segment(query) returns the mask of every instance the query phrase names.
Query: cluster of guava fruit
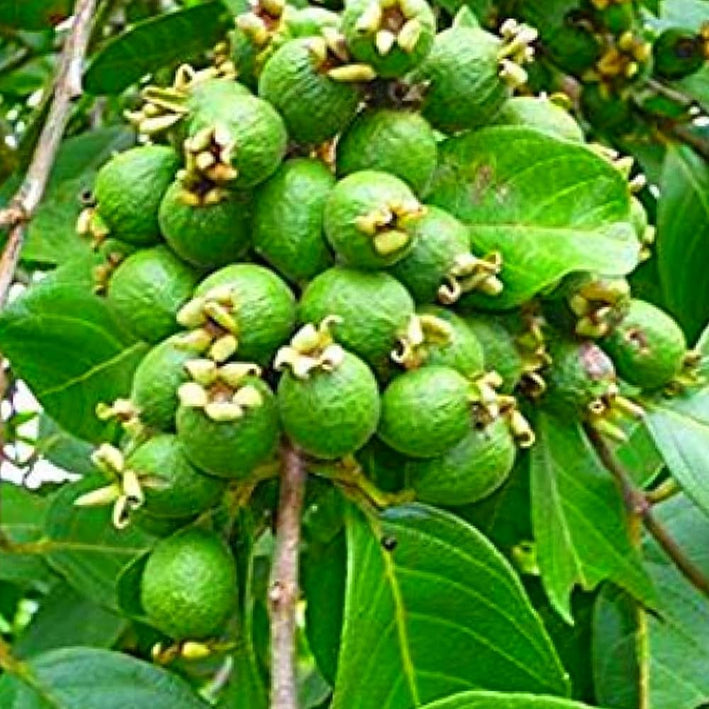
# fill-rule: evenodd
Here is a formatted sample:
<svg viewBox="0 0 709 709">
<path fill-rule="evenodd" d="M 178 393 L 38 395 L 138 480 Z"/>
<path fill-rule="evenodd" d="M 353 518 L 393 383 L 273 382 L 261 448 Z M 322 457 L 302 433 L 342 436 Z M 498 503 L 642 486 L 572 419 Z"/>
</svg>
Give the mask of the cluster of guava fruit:
<svg viewBox="0 0 709 709">
<path fill-rule="evenodd" d="M 524 84 L 536 34 L 529 26 L 507 19 L 495 34 L 480 28 L 465 10 L 446 28 L 426 0 L 350 0 L 342 11 L 261 0 L 240 14 L 228 44 L 216 48 L 214 67 L 178 69 L 173 86 L 145 88 L 143 104 L 129 115 L 144 142 L 112 158 L 97 175 L 91 206 L 81 216 L 80 229 L 104 256 L 95 284 L 131 332 L 153 346 L 135 371 L 131 392 L 98 408 L 99 417 L 120 421 L 122 435 L 97 449 L 94 459 L 110 483 L 79 498 L 78 505 L 113 504 L 115 526 L 134 523 L 161 537 L 142 572 L 142 602 L 150 622 L 176 641 L 202 640 L 218 634 L 231 610 L 236 570 L 230 552 L 215 534 L 193 525 L 231 493 L 273 475 L 280 442 L 287 441 L 309 462 L 355 466 L 362 450 L 397 456 L 407 487 L 423 502 L 451 506 L 469 504 L 493 493 L 510 474 L 520 449 L 535 444 L 527 414 L 534 405 L 619 435 L 616 417 L 637 411 L 620 388 L 660 389 L 686 384 L 696 361 L 676 323 L 654 306 L 631 297 L 627 281 L 592 273 L 575 274 L 530 301 L 496 312 L 495 300 L 515 279 L 497 252 L 480 253 L 460 215 L 426 202 L 441 144 L 454 135 L 493 123 L 524 125 L 566 141 L 583 142 L 583 132 L 568 113 L 548 98 L 511 95 Z M 635 199 L 628 213 L 643 244 L 648 218 Z M 486 310 L 477 309 L 479 293 L 486 295 Z"/>
</svg>

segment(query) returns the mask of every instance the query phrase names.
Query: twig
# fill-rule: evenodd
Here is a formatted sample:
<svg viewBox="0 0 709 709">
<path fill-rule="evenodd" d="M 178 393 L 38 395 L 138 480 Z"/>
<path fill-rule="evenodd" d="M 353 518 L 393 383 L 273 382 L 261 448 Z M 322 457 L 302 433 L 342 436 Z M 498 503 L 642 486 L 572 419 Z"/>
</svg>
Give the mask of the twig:
<svg viewBox="0 0 709 709">
<path fill-rule="evenodd" d="M 691 148 L 706 160 L 709 160 L 709 142 L 691 130 L 691 128 L 685 125 L 674 123 L 666 127 L 669 134 Z"/>
<path fill-rule="evenodd" d="M 646 530 L 662 548 L 677 568 L 693 586 L 703 594 L 709 598 L 709 580 L 697 566 L 690 560 L 664 527 L 655 517 L 652 513 L 652 503 L 641 490 L 636 487 L 627 472 L 613 454 L 610 448 L 601 435 L 593 427 L 587 426 L 586 432 L 602 463 L 615 478 L 621 489 L 627 510 L 635 518 L 641 520 Z"/>
<path fill-rule="evenodd" d="M 5 305 L 24 240 L 27 226 L 37 209 L 44 193 L 69 117 L 72 103 L 81 93 L 82 66 L 91 27 L 91 20 L 97 0 L 77 0 L 72 27 L 65 42 L 55 83 L 53 100 L 32 159 L 23 182 L 7 208 L 0 211 L 0 226 L 9 229 L 7 242 L 0 258 L 0 307 Z"/>
<path fill-rule="evenodd" d="M 276 541 L 268 595 L 271 632 L 271 709 L 297 709 L 297 691 L 295 661 L 296 607 L 299 593 L 298 576 L 301 517 L 305 488 L 306 474 L 304 461 L 300 452 L 289 443 L 284 441 L 281 450 L 280 496 L 276 529 Z"/>
</svg>

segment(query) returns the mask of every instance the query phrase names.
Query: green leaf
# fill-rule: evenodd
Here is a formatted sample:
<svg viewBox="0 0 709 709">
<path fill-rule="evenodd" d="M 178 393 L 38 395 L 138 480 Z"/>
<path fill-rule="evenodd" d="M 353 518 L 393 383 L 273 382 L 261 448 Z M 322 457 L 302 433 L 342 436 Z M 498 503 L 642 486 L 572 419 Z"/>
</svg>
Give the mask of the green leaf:
<svg viewBox="0 0 709 709">
<path fill-rule="evenodd" d="M 0 2 L 0 24 L 32 31 L 42 30 L 58 24 L 69 16 L 74 0 L 12 0 L 8 2 Z"/>
<path fill-rule="evenodd" d="M 578 423 L 565 423 L 542 414 L 537 419 L 537 442 L 531 452 L 531 478 L 532 516 L 539 565 L 544 585 L 553 607 L 568 621 L 572 622 L 569 598 L 572 589 L 577 583 L 589 591 L 603 580 L 611 580 L 651 606 L 656 605 L 656 597 L 649 579 L 642 567 L 638 553 L 629 540 L 626 517 L 621 496 L 610 474 L 602 465 Z"/>
<path fill-rule="evenodd" d="M 589 705 L 557 697 L 518 693 L 470 691 L 471 692 L 462 692 L 425 705 L 420 709 L 591 709 Z"/>
<path fill-rule="evenodd" d="M 106 436 L 107 426 L 95 416 L 95 406 L 101 402 L 111 402 L 121 396 L 126 396 L 130 389 L 133 371 L 149 347 L 143 343 L 136 343 L 132 335 L 126 333 L 104 299 L 92 294 L 83 281 L 86 276 L 82 269 L 76 274 L 67 266 L 29 289 L 6 308 L 0 316 L 0 348 L 12 363 L 15 373 L 26 382 L 46 411 L 61 427 L 80 438 L 97 442 Z"/>
<path fill-rule="evenodd" d="M 241 602 L 237 622 L 238 626 L 234 633 L 238 640 L 238 644 L 231 654 L 233 664 L 229 682 L 219 700 L 218 707 L 225 709 L 265 709 L 269 706 L 268 693 L 261 673 L 254 643 L 254 614 L 257 601 L 257 583 L 255 566 L 257 557 L 255 545 L 257 532 L 256 526 L 259 516 L 254 508 L 240 510 L 239 518 L 239 528 L 236 555 L 239 572 Z"/>
<path fill-rule="evenodd" d="M 105 94 L 118 94 L 143 77 L 167 65 L 186 62 L 212 47 L 221 37 L 225 28 L 224 18 L 225 8 L 221 2 L 214 1 L 149 19 L 138 23 L 122 34 L 107 43 L 95 57 L 85 75 L 85 88 L 87 92 L 98 95 Z"/>
<path fill-rule="evenodd" d="M 82 207 L 80 196 L 86 191 L 91 190 L 97 170 L 113 153 L 128 148 L 133 142 L 132 132 L 123 127 L 112 127 L 93 130 L 65 140 L 62 144 L 43 200 L 28 229 L 28 237 L 21 256 L 24 260 L 47 265 L 60 264 L 88 252 L 90 247 L 88 240 L 80 238 L 76 232 L 76 222 Z"/>
<path fill-rule="evenodd" d="M 615 586 L 606 583 L 597 597 L 594 609 L 592 647 L 595 695 L 599 704 L 617 709 L 636 709 L 641 705 L 640 696 L 640 668 L 637 655 L 638 647 L 638 606 L 631 596 Z"/>
<path fill-rule="evenodd" d="M 127 627 L 127 621 L 103 608 L 79 593 L 65 583 L 58 583 L 41 602 L 40 608 L 13 647 L 14 654 L 20 658 L 26 658 L 57 648 L 78 645 L 92 647 L 111 648 Z"/>
<path fill-rule="evenodd" d="M 648 568 L 663 601 L 658 618 L 648 614 L 649 688 L 649 709 L 693 709 L 709 701 L 709 600 L 687 582 L 670 560 L 653 540 L 648 538 L 645 545 Z M 687 498 L 680 496 L 672 499 L 655 508 L 655 515 L 683 551 L 705 574 L 709 576 L 709 521 Z"/>
<path fill-rule="evenodd" d="M 207 709 L 208 705 L 200 699 L 186 683 L 175 675 L 155 666 L 120 653 L 97 649 L 81 648 L 68 648 L 48 652 L 38 656 L 28 663 L 32 685 L 21 684 L 13 678 L 12 683 L 16 685 L 12 702 L 3 704 L 3 709 L 124 709 L 129 707 L 157 709 Z M 0 686 L 0 698 L 4 689 Z"/>
<path fill-rule="evenodd" d="M 658 215 L 658 240 L 657 249 L 658 267 L 666 305 L 684 328 L 689 340 L 693 341 L 709 320 L 709 281 L 706 277 L 706 255 L 709 251 L 709 164 L 687 147 L 673 145 L 668 147 L 660 185 L 660 197 Z"/>
<path fill-rule="evenodd" d="M 346 565 L 347 551 L 344 533 L 340 533 L 327 543 L 309 546 L 301 561 L 301 581 L 306 602 L 306 631 L 310 647 L 321 672 L 331 685 L 335 683 L 343 617 L 343 610 L 347 569 Z"/>
<path fill-rule="evenodd" d="M 93 448 L 91 444 L 75 437 L 60 428 L 54 420 L 42 413 L 39 420 L 39 428 L 36 447 L 37 452 L 45 459 L 57 466 L 72 473 L 84 476 L 95 472 L 95 468 L 90 458 Z"/>
<path fill-rule="evenodd" d="M 670 472 L 687 494 L 705 513 L 709 516 L 709 458 L 706 453 L 709 449 L 709 389 L 689 390 L 685 395 L 669 399 L 662 398 L 651 404 L 647 404 L 646 425 Z"/>
<path fill-rule="evenodd" d="M 46 516 L 45 533 L 48 540 L 46 558 L 52 567 L 62 575 L 80 593 L 110 609 L 118 610 L 117 582 L 123 568 L 151 547 L 153 538 L 133 527 L 119 531 L 111 525 L 111 508 L 77 508 L 72 504 L 78 496 L 106 482 L 96 478 L 86 478 L 77 482 L 66 485 L 55 495 Z"/>
<path fill-rule="evenodd" d="M 406 709 L 463 689 L 498 689 L 567 694 L 568 681 L 543 626 L 533 610 L 514 571 L 482 534 L 450 513 L 414 504 L 388 509 L 377 518 L 367 517 L 353 507 L 347 513 L 348 571 L 344 622 L 333 709 Z M 385 535 L 397 541 L 394 549 L 388 552 L 380 542 Z"/>
<path fill-rule="evenodd" d="M 707 15 L 707 5 L 706 0 L 662 0 L 660 4 L 660 11 L 658 21 L 653 19 L 652 24 L 659 29 L 663 29 L 671 27 L 678 27 L 692 30 L 699 29 L 702 24 L 706 21 Z"/>
<path fill-rule="evenodd" d="M 505 287 L 499 296 L 476 296 L 475 302 L 483 306 L 502 309 L 518 305 L 570 272 L 596 270 L 609 275 L 626 275 L 636 266 L 639 243 L 629 222 L 629 202 L 627 185 L 617 170 L 587 147 L 555 138 L 524 127 L 498 125 L 446 140 L 441 146 L 439 166 L 427 201 L 446 209 L 470 225 L 474 247 L 481 253 L 500 251 L 503 258 L 501 277 Z"/>
<path fill-rule="evenodd" d="M 0 518 L 0 531 L 13 543 L 35 542 L 41 538 L 43 522 L 47 507 L 47 500 L 36 492 L 9 482 L 0 481 L 0 492 L 2 516 Z M 0 580 L 10 581 L 25 585 L 41 585 L 50 581 L 52 574 L 51 570 L 41 556 L 30 554 L 9 553 L 0 549 Z"/>
</svg>

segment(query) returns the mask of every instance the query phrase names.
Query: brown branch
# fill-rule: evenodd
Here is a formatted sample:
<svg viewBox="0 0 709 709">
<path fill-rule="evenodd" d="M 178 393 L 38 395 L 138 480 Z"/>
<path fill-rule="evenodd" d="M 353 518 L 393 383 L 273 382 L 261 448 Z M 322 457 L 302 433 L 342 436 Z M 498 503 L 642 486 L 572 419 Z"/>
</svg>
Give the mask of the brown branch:
<svg viewBox="0 0 709 709">
<path fill-rule="evenodd" d="M 97 0 L 77 0 L 72 27 L 65 42 L 54 87 L 54 96 L 36 148 L 23 182 L 6 209 L 0 210 L 0 227 L 9 228 L 8 239 L 0 259 L 0 307 L 4 306 L 14 275 L 24 241 L 27 225 L 35 213 L 44 193 L 70 114 L 72 103 L 82 92 L 81 82 L 83 63 L 91 27 L 91 20 Z"/>
<path fill-rule="evenodd" d="M 305 488 L 306 474 L 304 461 L 300 452 L 288 442 L 284 442 L 281 448 L 280 496 L 276 529 L 276 541 L 268 595 L 271 632 L 271 709 L 297 709 L 297 696 L 295 644 L 296 626 L 296 607 L 299 593 L 298 576 L 301 517 Z"/>
<path fill-rule="evenodd" d="M 608 445 L 600 433 L 591 427 L 587 425 L 586 432 L 602 463 L 613 476 L 621 489 L 627 510 L 633 518 L 641 520 L 646 530 L 657 542 L 677 568 L 693 586 L 705 596 L 709 597 L 709 580 L 699 568 L 691 561 L 662 524 L 655 517 L 652 512 L 652 503 L 640 489 L 636 487 L 628 473 L 616 458 Z"/>
</svg>

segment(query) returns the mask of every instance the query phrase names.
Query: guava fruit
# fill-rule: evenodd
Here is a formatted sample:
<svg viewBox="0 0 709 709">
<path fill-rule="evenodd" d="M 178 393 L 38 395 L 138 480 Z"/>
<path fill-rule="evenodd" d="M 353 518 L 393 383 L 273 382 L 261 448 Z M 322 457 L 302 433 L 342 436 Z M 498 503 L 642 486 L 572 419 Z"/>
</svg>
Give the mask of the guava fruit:
<svg viewBox="0 0 709 709">
<path fill-rule="evenodd" d="M 268 363 L 278 347 L 290 337 L 296 318 L 296 308 L 293 294 L 286 284 L 271 270 L 255 264 L 233 264 L 214 272 L 200 283 L 194 292 L 194 298 L 186 304 L 178 314 L 178 323 L 194 330 L 186 339 L 187 343 L 201 343 L 204 351 L 209 351 L 209 356 L 218 361 L 225 361 L 238 351 L 239 358 L 243 361 L 253 361 L 263 365 Z"/>
<path fill-rule="evenodd" d="M 632 117 L 630 105 L 627 99 L 612 91 L 603 84 L 595 83 L 584 84 L 581 96 L 581 107 L 586 118 L 596 127 L 601 130 L 610 130 L 619 132 L 628 131 L 632 124 Z"/>
<path fill-rule="evenodd" d="M 418 194 L 424 190 L 434 172 L 437 162 L 437 142 L 432 129 L 426 120 L 417 113 L 409 110 L 396 110 L 388 108 L 379 108 L 362 111 L 338 139 L 336 150 L 336 168 L 339 176 L 345 176 L 361 170 L 375 170 L 388 173 L 402 179 Z"/>
<path fill-rule="evenodd" d="M 465 315 L 464 321 L 475 336 L 483 351 L 485 369 L 497 372 L 503 381 L 500 387 L 501 393 L 508 394 L 512 392 L 519 382 L 524 372 L 524 361 L 515 341 L 515 337 L 511 329 L 505 326 L 503 317 L 486 314 Z"/>
<path fill-rule="evenodd" d="M 687 343 L 683 332 L 674 319 L 654 305 L 640 299 L 632 299 L 625 317 L 601 343 L 603 348 L 613 360 L 619 376 L 627 382 L 646 389 L 654 389 L 667 385 L 681 372 L 687 352 Z"/>
<path fill-rule="evenodd" d="M 126 459 L 126 467 L 136 473 L 145 498 L 142 508 L 146 513 L 158 518 L 184 518 L 198 514 L 217 504 L 226 489 L 224 481 L 204 474 L 192 465 L 185 455 L 182 444 L 176 436 L 171 434 L 160 434 L 149 439 L 137 447 Z"/>
<path fill-rule="evenodd" d="M 392 365 L 390 355 L 397 346 L 398 338 L 404 334 L 414 313 L 414 303 L 406 289 L 394 277 L 382 272 L 364 271 L 338 266 L 322 273 L 313 280 L 304 291 L 299 305 L 299 318 L 302 323 L 319 322 L 329 316 L 337 316 L 330 326 L 335 340 L 348 350 L 365 360 L 381 377 L 385 377 Z"/>
<path fill-rule="evenodd" d="M 559 338 L 549 344 L 548 349 L 551 360 L 551 364 L 545 374 L 546 390 L 541 401 L 543 406 L 556 415 L 573 420 L 584 419 L 590 414 L 603 409 L 604 402 L 617 393 L 616 372 L 613 362 L 604 351 L 593 342 L 570 340 Z"/>
<path fill-rule="evenodd" d="M 161 238 L 158 220 L 158 209 L 163 196 L 174 178 L 179 166 L 179 158 L 171 148 L 164 146 L 149 145 L 132 148 L 120 153 L 107 162 L 98 172 L 94 188 L 94 195 L 97 203 L 96 214 L 103 226 L 111 236 L 137 246 L 148 246 L 159 242 Z"/>
<path fill-rule="evenodd" d="M 204 112 L 197 112 L 189 121 L 187 137 L 184 144 L 186 163 L 185 170 L 181 173 L 182 179 L 192 183 L 205 179 L 216 184 L 226 184 L 235 189 L 244 189 L 252 187 L 262 182 L 275 172 L 285 155 L 288 136 L 283 120 L 269 102 L 250 95 L 237 95 L 222 107 L 219 115 L 210 115 Z"/>
<path fill-rule="evenodd" d="M 426 213 L 412 225 L 411 231 L 413 244 L 408 254 L 392 266 L 391 273 L 407 287 L 417 303 L 428 303 L 439 302 L 452 305 L 466 292 L 479 289 L 493 296 L 503 288 L 496 274 L 501 270 L 501 262 L 498 254 L 492 254 L 484 258 L 478 258 L 472 254 L 469 228 L 447 212 L 437 207 L 426 205 Z"/>
<path fill-rule="evenodd" d="M 265 65 L 259 79 L 259 95 L 271 103 L 282 115 L 290 136 L 295 142 L 305 144 L 319 144 L 332 138 L 343 129 L 355 114 L 361 98 L 359 89 L 350 82 L 337 80 L 332 73 L 338 62 L 324 37 L 309 37 L 291 40 L 278 49 Z"/>
<path fill-rule="evenodd" d="M 176 332 L 180 328 L 175 318 L 180 308 L 190 297 L 199 279 L 199 272 L 183 262 L 165 246 L 157 246 L 149 249 L 142 249 L 128 257 L 120 264 L 111 277 L 108 286 L 107 299 L 127 327 L 140 338 L 148 342 L 155 343 Z"/>
<path fill-rule="evenodd" d="M 197 191 L 188 189 L 179 181 L 175 181 L 168 189 L 160 204 L 159 215 L 160 228 L 168 245 L 180 258 L 197 267 L 216 268 L 232 263 L 242 258 L 250 246 L 249 229 L 249 199 L 247 195 L 212 187 L 202 194 Z"/>
<path fill-rule="evenodd" d="M 424 366 L 433 365 L 449 367 L 456 370 L 471 380 L 484 373 L 484 355 L 481 345 L 464 320 L 453 312 L 444 308 L 435 306 L 424 306 L 418 309 L 416 316 L 406 335 L 400 338 L 400 350 L 391 356 L 409 370 Z"/>
<path fill-rule="evenodd" d="M 140 362 L 134 373 L 130 397 L 130 404 L 141 423 L 150 428 L 162 431 L 173 431 L 175 427 L 175 416 L 178 405 L 177 388 L 190 379 L 184 365 L 195 357 L 195 353 L 181 347 L 178 334 L 155 345 Z"/>
<path fill-rule="evenodd" d="M 423 114 L 435 128 L 447 133 L 473 128 L 488 123 L 499 111 L 509 96 L 509 85 L 516 86 L 526 81 L 526 74 L 521 66 L 532 58 L 528 45 L 537 35 L 531 28 L 508 21 L 500 28 L 505 36 L 501 38 L 482 29 L 463 26 L 452 27 L 437 34 L 431 52 L 422 64 L 409 78 L 412 83 L 424 85 Z"/>
<path fill-rule="evenodd" d="M 513 467 L 516 457 L 516 448 L 514 440 L 504 420 L 498 418 L 487 425 L 473 426 L 460 442 L 439 457 L 408 461 L 405 467 L 408 486 L 416 492 L 417 499 L 423 502 L 436 505 L 457 506 L 474 503 L 490 495 L 505 482 Z"/>
<path fill-rule="evenodd" d="M 653 44 L 653 72 L 663 78 L 671 80 L 678 80 L 697 72 L 703 65 L 709 55 L 709 39 L 704 38 L 701 33 L 694 33 L 684 29 L 676 28 L 668 28 L 659 35 Z"/>
<path fill-rule="evenodd" d="M 326 201 L 324 223 L 326 237 L 340 259 L 349 266 L 367 269 L 377 269 L 392 265 L 403 258 L 412 248 L 414 239 L 413 228 L 426 211 L 406 183 L 396 177 L 380 171 L 364 170 L 345 177 L 336 184 Z"/>
<path fill-rule="evenodd" d="M 471 383 L 462 375 L 451 367 L 427 366 L 412 370 L 398 376 L 388 385 L 381 398 L 381 414 L 378 435 L 388 445 L 396 451 L 415 458 L 432 458 L 442 455 L 460 442 L 469 431 L 471 424 Z"/>
<path fill-rule="evenodd" d="M 179 390 L 180 404 L 176 418 L 177 434 L 187 457 L 195 466 L 213 476 L 242 480 L 247 479 L 254 468 L 270 459 L 276 451 L 279 431 L 278 408 L 273 394 L 267 384 L 257 377 L 258 368 L 244 363 L 230 363 L 212 370 L 215 375 L 182 385 Z M 210 360 L 197 360 L 207 365 L 203 368 L 209 370 Z"/>
<path fill-rule="evenodd" d="M 151 623 L 165 634 L 177 640 L 190 639 L 205 639 L 219 634 L 235 607 L 237 575 L 235 561 L 229 549 L 219 537 L 213 533 L 192 526 L 157 542 L 150 554 L 141 578 L 140 589 L 141 603 Z"/>
<path fill-rule="evenodd" d="M 255 195 L 252 224 L 252 235 L 255 251 L 281 274 L 296 283 L 301 283 L 314 277 L 330 266 L 333 260 L 324 236 L 323 225 L 325 202 L 335 182 L 334 176 L 321 161 L 307 158 L 295 158 L 284 162 L 276 173 L 259 187 Z"/>
<path fill-rule="evenodd" d="M 277 391 L 278 404 L 283 428 L 292 441 L 310 455 L 324 459 L 335 459 L 353 453 L 364 445 L 376 431 L 380 409 L 378 386 L 373 373 L 363 361 L 334 342 L 329 332 L 329 322 L 326 318 L 317 330 L 312 324 L 305 325 L 296 335 L 289 346 L 281 349 L 276 360 L 277 367 L 284 370 Z"/>
<path fill-rule="evenodd" d="M 385 78 L 400 77 L 419 65 L 432 49 L 436 27 L 435 17 L 431 8 L 425 0 L 348 0 L 342 16 L 342 29 L 349 49 L 354 58 L 373 67 L 378 76 Z"/>
</svg>

